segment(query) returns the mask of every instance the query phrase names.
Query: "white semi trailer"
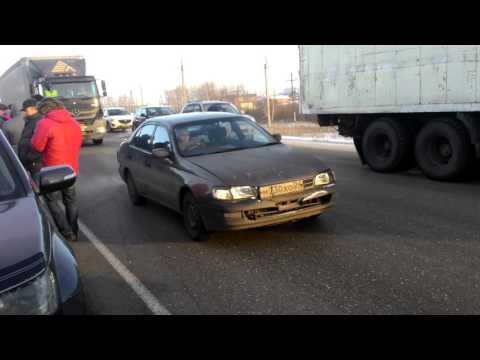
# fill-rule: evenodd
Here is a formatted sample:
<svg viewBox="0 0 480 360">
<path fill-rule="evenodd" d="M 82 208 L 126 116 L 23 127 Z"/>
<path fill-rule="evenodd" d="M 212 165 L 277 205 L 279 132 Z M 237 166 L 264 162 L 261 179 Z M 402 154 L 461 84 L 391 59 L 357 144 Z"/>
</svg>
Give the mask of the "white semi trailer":
<svg viewBox="0 0 480 360">
<path fill-rule="evenodd" d="M 352 137 L 361 161 L 376 172 L 391 172 L 410 168 L 416 165 L 430 178 L 440 180 L 454 179 L 465 173 L 480 156 L 480 49 L 478 45 L 317 45 L 300 45 L 299 49 L 300 61 L 300 100 L 301 112 L 305 114 L 317 114 L 319 126 L 338 126 L 339 133 L 344 136 Z"/>
</svg>

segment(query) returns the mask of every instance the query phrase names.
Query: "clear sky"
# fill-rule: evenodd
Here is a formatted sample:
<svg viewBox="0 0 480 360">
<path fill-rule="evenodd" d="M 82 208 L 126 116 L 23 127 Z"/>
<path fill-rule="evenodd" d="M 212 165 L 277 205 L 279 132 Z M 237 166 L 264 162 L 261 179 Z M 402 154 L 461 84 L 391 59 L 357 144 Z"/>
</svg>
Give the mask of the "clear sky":
<svg viewBox="0 0 480 360">
<path fill-rule="evenodd" d="M 253 91 L 263 95 L 265 91 L 264 62 L 267 57 L 269 68 L 268 73 L 269 88 L 272 93 L 290 87 L 290 73 L 293 72 L 294 79 L 298 79 L 298 47 L 294 45 L 157 45 L 135 45 L 129 46 L 97 45 L 0 45 L 0 75 L 22 57 L 43 56 L 83 55 L 86 59 L 87 73 L 107 82 L 108 95 L 116 97 L 123 94 L 129 94 L 130 90 L 138 97 L 142 85 L 145 103 L 157 104 L 164 91 L 175 87 L 181 84 L 180 62 L 183 57 L 185 82 L 186 86 L 198 85 L 203 82 L 212 81 L 220 85 L 230 85 L 243 84 L 248 91 Z"/>
</svg>

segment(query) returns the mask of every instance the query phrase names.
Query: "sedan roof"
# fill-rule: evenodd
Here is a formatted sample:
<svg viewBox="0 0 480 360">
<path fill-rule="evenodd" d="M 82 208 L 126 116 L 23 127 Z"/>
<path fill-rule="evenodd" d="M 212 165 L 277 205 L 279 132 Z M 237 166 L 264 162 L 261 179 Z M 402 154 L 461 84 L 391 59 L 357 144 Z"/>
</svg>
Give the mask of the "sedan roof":
<svg viewBox="0 0 480 360">
<path fill-rule="evenodd" d="M 231 102 L 220 100 L 205 100 L 203 101 L 198 101 L 192 102 L 190 103 L 194 103 L 211 104 L 232 104 Z"/>
</svg>

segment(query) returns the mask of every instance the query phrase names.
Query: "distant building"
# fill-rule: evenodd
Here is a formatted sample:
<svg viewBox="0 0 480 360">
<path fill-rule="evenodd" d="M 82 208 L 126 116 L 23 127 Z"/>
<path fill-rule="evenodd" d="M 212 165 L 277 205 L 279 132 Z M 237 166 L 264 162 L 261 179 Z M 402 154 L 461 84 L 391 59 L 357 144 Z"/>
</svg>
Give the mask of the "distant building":
<svg viewBox="0 0 480 360">
<path fill-rule="evenodd" d="M 272 100 L 274 101 L 275 105 L 287 105 L 291 103 L 291 99 L 290 96 L 286 95 L 275 95 L 277 96 L 272 96 L 271 99 Z"/>
<path fill-rule="evenodd" d="M 255 111 L 257 107 L 257 95 L 255 94 L 247 94 L 243 95 L 234 97 L 233 101 L 232 101 L 238 109 L 246 112 L 250 111 Z"/>
</svg>

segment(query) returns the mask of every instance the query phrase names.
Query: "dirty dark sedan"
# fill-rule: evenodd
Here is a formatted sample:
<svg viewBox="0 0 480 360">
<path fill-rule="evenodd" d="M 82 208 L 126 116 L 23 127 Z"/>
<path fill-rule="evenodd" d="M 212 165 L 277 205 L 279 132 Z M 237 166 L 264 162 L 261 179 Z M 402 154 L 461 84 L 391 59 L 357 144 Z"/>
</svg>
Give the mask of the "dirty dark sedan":
<svg viewBox="0 0 480 360">
<path fill-rule="evenodd" d="M 335 189 L 335 179 L 333 171 L 325 166 L 318 156 L 309 156 L 282 143 L 280 135 L 273 135 L 243 115 L 226 113 L 194 113 L 166 116 L 148 120 L 125 141 L 121 145 L 117 155 L 120 175 L 127 185 L 128 193 L 133 204 L 142 205 L 147 197 L 182 214 L 187 231 L 193 240 L 205 240 L 209 231 L 239 230 L 315 218 L 333 205 Z"/>
<path fill-rule="evenodd" d="M 40 194 L 52 192 L 72 185 L 76 179 L 72 168 L 68 166 L 57 166 L 42 169 L 38 179 L 39 187 L 32 181 L 21 165 L 0 129 L 0 310 L 0 315 L 38 315 L 61 314 L 85 314 L 85 305 L 83 291 L 76 260 L 71 249 L 56 229 L 51 216 Z"/>
</svg>

